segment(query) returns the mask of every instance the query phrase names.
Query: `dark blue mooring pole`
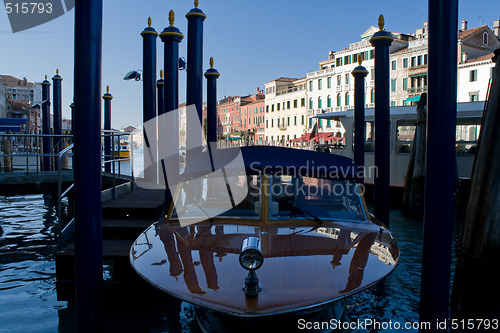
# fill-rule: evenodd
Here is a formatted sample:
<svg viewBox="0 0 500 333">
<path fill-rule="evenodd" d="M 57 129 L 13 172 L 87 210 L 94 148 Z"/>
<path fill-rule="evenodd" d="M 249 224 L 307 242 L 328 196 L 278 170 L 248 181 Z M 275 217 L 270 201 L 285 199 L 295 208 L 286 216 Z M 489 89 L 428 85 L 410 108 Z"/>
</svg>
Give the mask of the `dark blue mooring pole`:
<svg viewBox="0 0 500 333">
<path fill-rule="evenodd" d="M 156 51 L 156 40 L 159 34 L 151 26 L 151 18 L 148 18 L 148 27 L 140 34 L 143 38 L 143 123 L 150 122 L 154 122 L 155 125 L 157 112 L 156 107 L 156 64 L 157 60 Z M 152 158 L 152 162 L 144 171 L 144 178 L 156 181 L 157 177 L 157 167 L 156 163 L 157 157 L 157 142 L 156 131 L 151 131 L 146 134 L 144 129 L 144 136 L 146 144 L 150 150 L 144 149 L 144 161 Z M 156 125 L 152 127 L 156 128 Z"/>
<path fill-rule="evenodd" d="M 355 135 L 354 140 L 354 159 L 358 166 L 358 168 L 364 169 L 364 158 L 365 150 L 364 146 L 365 126 L 365 78 L 368 74 L 366 68 L 362 66 L 362 57 L 358 54 L 358 60 L 359 66 L 354 69 L 351 74 L 355 77 L 354 102 L 354 118 L 355 122 L 354 127 L 354 131 Z"/>
<path fill-rule="evenodd" d="M 392 34 L 384 30 L 384 18 L 382 14 L 379 17 L 379 31 L 374 34 L 370 41 L 375 50 L 375 167 L 377 169 L 374 182 L 374 214 L 378 218 L 387 226 L 389 226 L 390 184 L 390 120 L 389 87 L 389 48 L 393 40 Z"/>
<path fill-rule="evenodd" d="M 207 80 L 207 143 L 207 147 L 216 149 L 217 137 L 217 80 L 220 75 L 217 70 L 213 68 L 214 64 L 213 56 L 210 59 L 210 68 L 205 72 L 205 76 Z"/>
<path fill-rule="evenodd" d="M 428 0 L 429 10 L 428 95 L 427 130 L 427 147 L 425 189 L 424 233 L 420 312 L 420 320 L 434 323 L 438 320 L 442 321 L 448 318 L 449 306 L 450 274 L 453 221 L 453 200 L 455 181 L 456 103 L 457 67 L 458 0 Z"/>
<path fill-rule="evenodd" d="M 104 103 L 104 131 L 111 131 L 111 103 L 113 96 L 109 92 L 109 86 L 107 86 L 107 92 L 103 95 Z M 111 153 L 111 142 L 112 140 L 110 132 L 104 132 L 104 145 L 105 167 L 105 172 L 111 172 L 111 163 L 112 158 Z"/>
<path fill-rule="evenodd" d="M 42 83 L 42 135 L 51 135 L 50 116 L 50 83 L 47 79 L 47 75 L 46 74 L 45 79 Z M 44 136 L 42 140 L 43 152 L 43 171 L 51 171 L 51 157 L 48 155 L 51 154 L 51 141 L 49 136 Z"/>
<path fill-rule="evenodd" d="M 157 82 L 157 110 L 158 116 L 164 114 L 164 87 L 163 70 L 160 70 L 160 78 Z"/>
<path fill-rule="evenodd" d="M 77 331 L 81 333 L 100 331 L 99 326 L 99 308 L 103 275 L 102 256 L 101 187 L 101 102 L 102 18 L 103 5 L 101 0 L 75 1 L 75 49 L 74 102 L 75 106 L 74 139 L 74 183 L 75 219 L 75 270 Z"/>
<path fill-rule="evenodd" d="M 52 77 L 53 85 L 53 126 L 55 135 L 62 135 L 62 78 L 59 74 L 58 68 L 56 71 L 56 75 Z M 58 142 L 55 146 L 55 154 L 59 153 L 62 149 L 62 141 L 63 141 L 62 137 L 55 137 L 55 142 Z"/>
<path fill-rule="evenodd" d="M 187 57 L 187 89 L 186 96 L 187 100 L 186 105 L 188 106 L 186 116 L 187 124 L 186 145 L 188 150 L 193 149 L 201 149 L 203 137 L 201 128 L 202 120 L 202 95 L 203 73 L 203 23 L 207 16 L 198 7 L 198 0 L 194 1 L 195 7 L 185 15 L 188 20 L 188 34 Z M 192 105 L 196 106 L 196 113 L 188 107 Z M 189 160 L 189 153 L 187 157 Z"/>
<path fill-rule="evenodd" d="M 175 186 L 179 172 L 179 129 L 178 118 L 179 96 L 179 44 L 184 37 L 180 30 L 174 26 L 175 18 L 175 13 L 171 10 L 169 13 L 169 26 L 164 29 L 160 35 L 161 40 L 164 44 L 164 66 L 166 81 L 164 84 L 164 104 L 163 108 L 165 115 L 161 119 L 159 135 L 160 135 L 160 152 L 162 166 L 160 179 L 164 180 L 166 187 L 165 199 L 166 207 L 169 207 L 172 200 L 172 195 L 169 188 Z M 166 175 L 168 170 L 169 175 L 170 185 Z"/>
</svg>

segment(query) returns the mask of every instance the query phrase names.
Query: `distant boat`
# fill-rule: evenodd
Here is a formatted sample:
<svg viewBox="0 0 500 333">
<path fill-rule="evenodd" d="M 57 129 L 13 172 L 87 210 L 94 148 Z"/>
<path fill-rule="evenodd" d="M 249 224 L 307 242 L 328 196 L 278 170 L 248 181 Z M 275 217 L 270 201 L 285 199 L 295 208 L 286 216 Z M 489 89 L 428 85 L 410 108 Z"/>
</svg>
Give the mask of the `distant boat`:
<svg viewBox="0 0 500 333">
<path fill-rule="evenodd" d="M 392 272 L 398 263 L 400 255 L 398 245 L 390 231 L 368 212 L 356 174 L 358 168 L 352 159 L 318 152 L 270 146 L 253 146 L 212 151 L 213 168 L 202 161 L 210 161 L 208 152 L 187 153 L 192 162 L 188 164 L 177 189 L 173 204 L 164 218 L 153 224 L 137 238 L 130 250 L 130 259 L 132 266 L 140 276 L 162 291 L 191 304 L 203 332 L 268 331 L 271 326 L 287 332 L 297 330 L 300 322 L 340 320 L 343 308 L 339 301 L 374 285 Z M 234 161 L 240 151 L 244 164 L 243 168 L 236 168 Z M 309 331 L 331 331 L 331 326 L 322 329 Z M 229 201 L 229 208 L 223 207 Z"/>
<path fill-rule="evenodd" d="M 120 143 L 115 143 L 113 147 L 113 153 L 115 157 L 126 158 L 131 157 L 131 148 L 129 142 L 124 140 L 120 140 Z"/>
</svg>

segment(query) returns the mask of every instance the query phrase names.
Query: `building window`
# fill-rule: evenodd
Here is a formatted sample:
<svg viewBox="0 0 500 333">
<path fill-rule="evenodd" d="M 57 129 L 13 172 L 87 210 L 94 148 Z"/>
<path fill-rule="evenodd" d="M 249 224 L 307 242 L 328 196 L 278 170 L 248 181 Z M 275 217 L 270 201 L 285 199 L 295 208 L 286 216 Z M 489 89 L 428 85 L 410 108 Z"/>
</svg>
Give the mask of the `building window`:
<svg viewBox="0 0 500 333">
<path fill-rule="evenodd" d="M 488 36 L 487 32 L 484 32 L 483 35 L 483 45 L 488 45 Z"/>
<path fill-rule="evenodd" d="M 271 119 L 271 127 L 274 127 L 274 119 Z"/>
<path fill-rule="evenodd" d="M 322 90 L 322 79 L 318 79 L 318 90 Z"/>
<path fill-rule="evenodd" d="M 326 126 L 327 128 L 331 128 L 331 121 L 329 118 L 327 121 L 327 125 Z"/>
<path fill-rule="evenodd" d="M 301 98 L 301 107 L 305 107 L 305 98 Z"/>
<path fill-rule="evenodd" d="M 403 61 L 403 68 L 408 68 L 408 58 L 404 58 Z"/>
<path fill-rule="evenodd" d="M 396 70 L 397 67 L 396 60 L 393 60 L 391 63 L 391 68 L 392 70 Z"/>
<path fill-rule="evenodd" d="M 470 72 L 470 76 L 469 80 L 470 82 L 474 82 L 477 81 L 477 70 L 471 70 Z"/>
<path fill-rule="evenodd" d="M 312 128 L 313 126 L 313 118 L 309 118 L 309 128 Z"/>
<path fill-rule="evenodd" d="M 328 95 L 327 100 L 327 107 L 330 108 L 331 106 L 331 97 L 332 96 Z"/>
<path fill-rule="evenodd" d="M 415 57 L 411 57 L 411 67 L 415 67 L 416 65 L 416 57 L 414 56 Z"/>
<path fill-rule="evenodd" d="M 370 73 L 371 77 L 371 80 L 375 80 L 375 73 L 374 69 L 371 69 L 371 75 Z"/>
<path fill-rule="evenodd" d="M 290 117 L 287 117 L 287 126 L 290 126 Z"/>
<path fill-rule="evenodd" d="M 350 59 L 351 61 L 351 59 L 350 55 L 346 55 L 348 56 L 344 56 L 344 64 L 346 65 L 351 63 Z"/>
<path fill-rule="evenodd" d="M 345 76 L 345 84 L 349 84 L 350 82 L 350 77 L 349 73 L 346 73 Z"/>
<path fill-rule="evenodd" d="M 397 79 L 391 79 L 391 90 L 392 92 L 396 92 L 397 84 Z"/>
<path fill-rule="evenodd" d="M 321 97 L 318 97 L 318 108 L 320 108 L 321 110 L 322 106 L 322 101 Z"/>
<path fill-rule="evenodd" d="M 301 125 L 304 125 L 305 123 L 305 117 L 303 114 L 301 117 Z"/>
<path fill-rule="evenodd" d="M 396 101 L 391 101 L 391 106 L 396 106 Z"/>
<path fill-rule="evenodd" d="M 274 104 L 272 104 L 271 107 L 271 112 L 274 112 Z"/>
<path fill-rule="evenodd" d="M 313 81 L 309 81 L 309 91 L 313 91 Z"/>
<path fill-rule="evenodd" d="M 370 50 L 370 59 L 373 59 L 374 57 L 374 49 L 372 50 Z"/>
<path fill-rule="evenodd" d="M 339 94 L 341 93 L 337 94 L 337 106 L 340 107 L 341 105 L 341 94 Z"/>
<path fill-rule="evenodd" d="M 341 75 L 337 75 L 337 85 L 340 86 L 341 84 Z"/>
<path fill-rule="evenodd" d="M 287 101 L 287 109 L 290 109 L 290 101 Z"/>
<path fill-rule="evenodd" d="M 420 66 L 423 64 L 423 60 L 422 62 L 423 58 L 421 54 L 420 56 L 417 57 L 417 65 Z"/>
<path fill-rule="evenodd" d="M 475 102 L 479 101 L 479 94 L 477 93 L 471 93 L 470 96 L 470 102 Z"/>
<path fill-rule="evenodd" d="M 311 97 L 309 100 L 309 109 L 313 109 L 313 101 Z"/>
<path fill-rule="evenodd" d="M 295 109 L 296 108 L 298 107 L 298 101 L 299 100 L 295 99 L 293 104 Z"/>
<path fill-rule="evenodd" d="M 280 111 L 281 104 L 279 103 L 277 103 L 277 111 Z"/>
<path fill-rule="evenodd" d="M 280 118 L 277 118 L 277 127 L 280 127 Z"/>
<path fill-rule="evenodd" d="M 294 125 L 297 125 L 297 116 L 294 116 Z"/>
<path fill-rule="evenodd" d="M 345 105 L 348 106 L 349 106 L 349 93 L 346 93 L 345 96 Z"/>
<path fill-rule="evenodd" d="M 267 105 L 266 108 L 266 113 L 270 112 L 269 111 L 269 105 Z"/>
<path fill-rule="evenodd" d="M 342 58 L 337 58 L 336 61 L 336 66 L 338 67 L 342 66 Z"/>
<path fill-rule="evenodd" d="M 372 89 L 371 92 L 371 99 L 370 97 L 371 103 L 373 103 L 375 102 L 375 96 L 374 89 Z"/>
<path fill-rule="evenodd" d="M 268 128 L 268 120 L 266 120 L 266 128 Z"/>
<path fill-rule="evenodd" d="M 330 89 L 331 87 L 331 77 L 328 77 L 327 80 L 327 88 Z"/>
<path fill-rule="evenodd" d="M 424 54 L 423 58 L 424 56 L 424 65 L 428 64 L 427 63 L 428 55 L 426 54 Z"/>
<path fill-rule="evenodd" d="M 283 110 L 287 109 L 285 107 L 286 105 L 284 100 L 283 105 Z"/>
</svg>

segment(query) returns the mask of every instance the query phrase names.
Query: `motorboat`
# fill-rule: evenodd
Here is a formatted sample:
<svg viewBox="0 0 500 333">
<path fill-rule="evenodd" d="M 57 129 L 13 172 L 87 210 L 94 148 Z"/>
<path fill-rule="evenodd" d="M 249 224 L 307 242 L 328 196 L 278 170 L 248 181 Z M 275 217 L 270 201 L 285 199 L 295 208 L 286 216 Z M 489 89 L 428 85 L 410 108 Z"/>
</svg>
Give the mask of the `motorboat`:
<svg viewBox="0 0 500 333">
<path fill-rule="evenodd" d="M 137 273 L 156 288 L 191 305 L 202 330 L 206 332 L 255 332 L 272 327 L 285 331 L 302 331 L 304 327 L 317 332 L 330 332 L 343 317 L 342 299 L 373 286 L 386 277 L 395 269 L 400 257 L 398 244 L 390 231 L 369 212 L 363 196 L 363 185 L 358 177 L 358 167 L 351 158 L 330 154 L 289 148 L 265 146 L 246 147 L 187 152 L 187 166 L 175 188 L 173 201 L 165 216 L 145 230 L 136 240 L 130 250 L 130 262 Z"/>
</svg>

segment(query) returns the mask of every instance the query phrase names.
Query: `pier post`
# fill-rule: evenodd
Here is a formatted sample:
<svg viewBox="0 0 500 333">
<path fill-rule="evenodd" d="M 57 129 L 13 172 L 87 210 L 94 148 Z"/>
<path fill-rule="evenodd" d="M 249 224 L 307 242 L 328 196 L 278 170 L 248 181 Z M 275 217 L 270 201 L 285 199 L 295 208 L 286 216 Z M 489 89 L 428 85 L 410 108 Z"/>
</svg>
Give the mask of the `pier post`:
<svg viewBox="0 0 500 333">
<path fill-rule="evenodd" d="M 160 70 L 160 78 L 157 82 L 157 104 L 158 116 L 159 116 L 165 113 L 164 108 L 164 77 L 163 70 Z"/>
<path fill-rule="evenodd" d="M 203 62 L 203 23 L 207 16 L 198 7 L 198 0 L 194 1 L 195 8 L 191 9 L 186 15 L 188 23 L 187 68 L 186 119 L 187 126 L 186 131 L 186 144 L 187 154 L 186 158 L 189 159 L 189 150 L 194 149 L 201 149 L 203 138 L 202 132 L 199 128 L 202 123 L 202 86 L 203 74 L 202 70 Z M 192 105 L 196 106 L 196 113 L 188 106 Z"/>
<path fill-rule="evenodd" d="M 205 76 L 207 80 L 207 131 L 206 135 L 207 139 L 207 145 L 208 149 L 217 149 L 217 80 L 220 75 L 218 71 L 213 68 L 214 63 L 213 56 L 210 59 L 210 68 L 205 72 Z"/>
<path fill-rule="evenodd" d="M 375 166 L 377 170 L 374 181 L 374 214 L 378 218 L 387 226 L 389 226 L 390 184 L 390 121 L 389 68 L 389 48 L 393 40 L 391 33 L 384 30 L 384 18 L 382 14 L 379 17 L 379 31 L 374 34 L 370 41 L 371 45 L 375 48 L 375 147 Z"/>
<path fill-rule="evenodd" d="M 52 77 L 53 85 L 53 121 L 54 135 L 61 135 L 62 133 L 62 78 L 59 74 L 58 68 L 56 71 L 56 75 Z M 54 153 L 59 153 L 63 148 L 63 144 L 62 146 L 63 141 L 62 137 L 57 137 L 53 140 L 58 144 L 54 144 L 55 148 Z"/>
<path fill-rule="evenodd" d="M 103 5 L 102 0 L 75 1 L 75 49 L 74 102 L 75 106 L 74 139 L 74 184 L 75 220 L 75 270 L 77 331 L 81 333 L 101 331 L 99 325 L 99 312 L 103 277 L 102 246 L 101 193 L 101 115 L 102 29 Z"/>
<path fill-rule="evenodd" d="M 161 40 L 164 44 L 164 67 L 166 79 L 164 86 L 164 104 L 163 109 L 166 115 L 161 118 L 161 124 L 159 124 L 160 148 L 160 153 L 163 177 L 166 187 L 165 202 L 167 208 L 172 201 L 172 194 L 169 188 L 176 185 L 177 180 L 171 177 L 175 175 L 179 175 L 179 76 L 179 44 L 184 37 L 180 30 L 174 26 L 175 15 L 172 9 L 169 13 L 169 26 L 164 29 L 160 35 Z M 167 168 L 168 166 L 170 181 L 176 184 L 169 184 L 167 178 Z"/>
<path fill-rule="evenodd" d="M 435 324 L 437 320 L 441 321 L 448 319 L 452 241 L 455 176 L 456 105 L 457 73 L 457 41 L 458 19 L 458 0 L 429 0 L 428 79 L 427 145 L 425 191 L 423 261 L 422 265 L 420 312 L 420 321 Z M 434 326 L 433 330 L 440 329 Z"/>
<path fill-rule="evenodd" d="M 143 38 L 143 124 L 152 122 L 156 122 L 157 111 L 156 107 L 156 64 L 157 60 L 156 51 L 156 40 L 159 34 L 151 26 L 151 18 L 148 18 L 148 25 L 141 34 Z M 144 166 L 152 153 L 152 163 L 148 167 L 144 169 L 144 178 L 149 179 L 155 182 L 158 174 L 156 161 L 158 152 L 156 131 L 151 131 L 146 136 L 146 131 L 143 130 L 145 146 L 144 149 Z M 149 153 L 147 148 L 145 147 L 149 147 Z"/>
<path fill-rule="evenodd" d="M 104 103 L 104 131 L 110 131 L 111 129 L 111 103 L 113 96 L 109 92 L 109 86 L 107 86 L 107 92 L 103 95 Z M 111 148 L 113 143 L 111 141 L 111 133 L 105 132 L 104 135 L 104 146 L 105 168 L 105 172 L 111 173 L 111 165 L 110 161 L 113 159 L 111 155 L 112 150 Z"/>
<path fill-rule="evenodd" d="M 362 170 L 364 170 L 364 158 L 365 150 L 364 146 L 365 136 L 365 78 L 368 74 L 366 68 L 362 66 L 362 56 L 358 54 L 358 62 L 359 66 L 354 69 L 351 74 L 355 77 L 354 100 L 354 131 L 355 135 L 354 140 L 354 159 L 358 166 Z"/>
<path fill-rule="evenodd" d="M 47 79 L 47 75 L 46 74 L 45 79 L 42 83 L 42 135 L 51 135 L 50 116 L 50 83 Z M 51 157 L 47 155 L 51 153 L 51 141 L 49 136 L 44 136 L 42 140 L 42 145 L 43 147 L 42 151 L 44 155 L 43 158 L 43 171 L 51 171 Z"/>
</svg>

